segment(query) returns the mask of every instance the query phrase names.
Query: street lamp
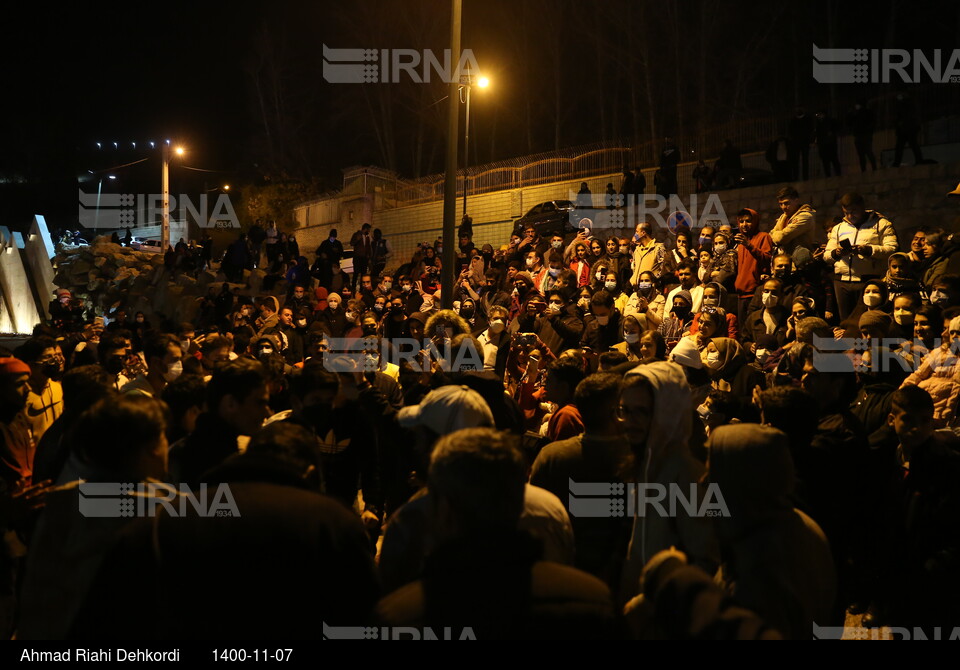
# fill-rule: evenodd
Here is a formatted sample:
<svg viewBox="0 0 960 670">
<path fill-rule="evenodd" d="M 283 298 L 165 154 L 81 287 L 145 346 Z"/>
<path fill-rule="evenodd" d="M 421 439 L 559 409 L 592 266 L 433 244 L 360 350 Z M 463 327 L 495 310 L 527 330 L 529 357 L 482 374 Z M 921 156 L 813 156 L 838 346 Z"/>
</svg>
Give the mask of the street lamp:
<svg viewBox="0 0 960 670">
<path fill-rule="evenodd" d="M 464 174 L 463 215 L 466 216 L 467 194 L 467 172 L 469 165 L 468 159 L 469 153 L 470 104 L 470 96 L 473 83 L 473 75 L 469 75 L 460 76 L 460 85 L 461 101 L 465 102 L 465 123 Z M 485 88 L 489 85 L 489 79 L 484 76 L 479 76 L 476 81 L 476 87 Z"/>
<path fill-rule="evenodd" d="M 161 253 L 165 253 L 170 244 L 169 213 L 169 168 L 171 148 L 169 139 L 163 144 L 162 151 L 162 209 L 161 232 Z M 179 146 L 175 148 L 175 153 L 179 156 L 183 156 L 185 152 L 183 147 Z"/>
</svg>

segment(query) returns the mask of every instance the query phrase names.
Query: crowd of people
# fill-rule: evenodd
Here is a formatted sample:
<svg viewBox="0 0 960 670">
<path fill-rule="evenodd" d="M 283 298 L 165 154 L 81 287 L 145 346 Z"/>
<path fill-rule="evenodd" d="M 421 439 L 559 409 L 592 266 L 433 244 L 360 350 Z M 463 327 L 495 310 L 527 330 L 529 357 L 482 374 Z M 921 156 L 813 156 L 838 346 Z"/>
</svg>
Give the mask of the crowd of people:
<svg viewBox="0 0 960 670">
<path fill-rule="evenodd" d="M 0 520 L 7 538 L 0 565 L 0 628 L 23 639 L 81 637 L 318 637 L 324 625 L 461 626 L 481 637 L 810 638 L 815 626 L 842 626 L 847 612 L 863 615 L 863 626 L 960 626 L 960 436 L 960 240 L 933 225 L 907 231 L 848 192 L 825 223 L 792 186 L 776 193 L 781 215 L 766 227 L 755 209 L 742 209 L 727 223 L 667 231 L 642 220 L 629 237 L 582 230 L 574 236 L 542 236 L 530 225 L 500 244 L 474 244 L 470 225 L 460 228 L 453 309 L 441 308 L 441 244 L 422 243 L 408 263 L 387 270 L 388 247 L 367 223 L 351 237 L 356 272 L 344 277 L 336 230 L 317 248 L 315 265 L 274 284 L 274 295 L 251 296 L 225 283 L 203 299 L 196 323 L 171 324 L 157 314 L 84 319 L 66 294 L 50 307 L 73 316 L 38 325 L 32 338 L 14 351 L 0 351 Z M 158 482 L 171 482 L 185 497 L 202 485 L 229 485 L 237 514 L 207 516 L 192 506 L 138 518 L 84 516 L 82 482 Z M 637 494 L 652 487 L 723 500 L 716 514 L 681 505 L 657 513 Z M 575 484 L 597 483 L 635 498 L 605 514 L 584 514 Z M 153 616 L 129 617 L 129 598 L 147 598 Z M 128 496 L 158 495 L 140 486 Z"/>
</svg>

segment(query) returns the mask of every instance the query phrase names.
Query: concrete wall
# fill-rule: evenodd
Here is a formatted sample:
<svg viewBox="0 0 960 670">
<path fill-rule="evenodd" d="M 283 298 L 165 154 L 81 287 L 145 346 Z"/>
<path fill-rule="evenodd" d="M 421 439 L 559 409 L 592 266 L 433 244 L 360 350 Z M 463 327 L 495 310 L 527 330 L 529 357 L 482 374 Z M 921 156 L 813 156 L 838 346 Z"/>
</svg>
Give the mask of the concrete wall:
<svg viewBox="0 0 960 670">
<path fill-rule="evenodd" d="M 55 253 L 54 249 L 44 217 L 36 214 L 26 237 L 24 249 L 24 256 L 30 271 L 30 280 L 35 294 L 38 298 L 38 311 L 42 313 L 46 319 L 50 319 L 49 308 L 49 302 L 52 298 L 52 293 L 56 288 L 53 282 L 54 272 L 51 260 Z"/>
<path fill-rule="evenodd" d="M 810 180 L 795 184 L 804 199 L 817 209 L 820 223 L 840 212 L 836 204 L 844 192 L 857 190 L 867 198 L 869 208 L 875 208 L 891 218 L 901 233 L 922 223 L 952 228 L 960 207 L 943 197 L 960 181 L 960 164 L 954 162 L 935 165 L 906 166 L 913 159 L 911 152 L 906 151 L 905 166 L 861 173 L 851 138 L 842 138 L 839 152 L 843 177 L 824 178 L 816 147 L 810 149 Z M 295 209 L 295 218 L 302 227 L 294 231 L 302 250 L 311 254 L 334 226 L 338 229 L 340 239 L 345 243 L 364 220 L 382 230 L 395 252 L 387 266 L 393 267 L 408 261 L 421 241 L 433 242 L 441 234 L 443 202 L 439 201 L 387 209 L 378 200 L 378 194 L 372 193 L 361 199 L 364 206 L 363 216 L 348 219 L 350 211 L 356 212 L 357 196 L 337 196 L 325 201 L 315 201 Z M 607 182 L 619 188 L 623 175 L 618 173 L 468 196 L 467 210 L 473 218 L 475 245 L 489 243 L 498 246 L 507 242 L 515 220 L 539 202 L 556 199 L 575 199 L 581 181 L 586 181 L 593 195 L 595 206 L 602 207 Z M 769 229 L 779 215 L 774 193 L 784 184 L 718 192 L 711 204 L 709 218 L 733 217 L 740 208 L 749 207 L 760 211 L 763 229 Z M 873 147 L 878 158 L 891 158 L 894 139 L 891 131 L 876 133 Z M 679 188 L 684 193 L 691 189 L 693 163 L 684 163 L 678 169 Z M 770 169 L 763 153 L 743 155 L 744 167 Z M 681 199 L 689 213 L 700 216 L 710 194 L 699 194 L 697 208 L 691 208 L 689 195 Z M 612 235 L 632 236 L 632 226 L 597 230 L 602 237 Z M 941 145 L 938 156 L 957 161 L 958 149 L 955 145 Z M 647 181 L 647 194 L 653 193 L 653 170 L 642 170 Z M 458 199 L 458 224 L 462 208 L 462 193 Z M 662 214 L 664 220 L 672 208 L 668 207 Z M 935 153 L 934 146 L 924 151 Z"/>
<path fill-rule="evenodd" d="M 8 228 L 0 226 L 0 304 L 0 332 L 9 333 L 30 333 L 39 319 L 39 313 L 29 281 L 28 275 L 16 239 Z"/>
</svg>

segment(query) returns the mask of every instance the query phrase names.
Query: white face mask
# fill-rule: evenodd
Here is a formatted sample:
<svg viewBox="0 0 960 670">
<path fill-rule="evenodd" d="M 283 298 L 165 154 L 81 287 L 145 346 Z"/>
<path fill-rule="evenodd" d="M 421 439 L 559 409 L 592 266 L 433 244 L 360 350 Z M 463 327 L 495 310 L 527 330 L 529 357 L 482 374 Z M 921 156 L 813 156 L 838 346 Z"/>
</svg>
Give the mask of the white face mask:
<svg viewBox="0 0 960 670">
<path fill-rule="evenodd" d="M 555 268 L 551 267 L 548 271 L 550 276 L 555 278 L 560 274 L 561 270 L 561 268 Z"/>
<path fill-rule="evenodd" d="M 551 244 L 552 248 L 557 249 L 561 249 L 563 242 L 558 240 L 559 241 L 553 241 Z"/>
<path fill-rule="evenodd" d="M 357 314 L 355 312 L 349 311 L 347 312 L 346 312 L 345 316 L 348 321 L 353 321 L 357 318 Z"/>
<path fill-rule="evenodd" d="M 770 309 L 774 308 L 778 304 L 779 298 L 778 296 L 769 291 L 764 291 L 762 294 L 762 303 L 765 308 Z"/>
<path fill-rule="evenodd" d="M 297 322 L 298 326 L 302 328 L 307 326 L 307 319 L 299 319 Z"/>
<path fill-rule="evenodd" d="M 412 285 L 406 284 L 408 285 L 402 285 L 402 291 L 406 293 L 406 292 L 410 292 L 412 289 Z"/>
<path fill-rule="evenodd" d="M 604 285 L 606 290 L 610 291 L 614 291 L 616 288 L 616 282 L 612 281 L 607 281 Z"/>
<path fill-rule="evenodd" d="M 531 268 L 535 266 L 536 260 L 535 258 L 527 258 L 526 260 L 526 264 L 528 268 Z"/>
<path fill-rule="evenodd" d="M 624 341 L 629 344 L 635 344 L 639 342 L 640 337 L 640 333 L 624 333 Z"/>
<path fill-rule="evenodd" d="M 725 244 L 718 244 L 714 246 L 716 253 L 723 253 L 727 250 L 727 245 Z"/>
<path fill-rule="evenodd" d="M 182 373 L 183 367 L 182 362 L 178 360 L 174 363 L 168 366 L 168 370 L 163 375 L 164 379 L 169 383 L 175 381 Z"/>
<path fill-rule="evenodd" d="M 599 325 L 604 326 L 608 325 L 610 316 L 597 316 L 597 321 Z"/>
<path fill-rule="evenodd" d="M 914 316 L 914 312 L 902 308 L 894 309 L 894 320 L 899 326 L 908 325 L 912 323 Z"/>
<path fill-rule="evenodd" d="M 328 303 L 331 310 L 335 310 L 334 311 L 338 309 L 340 305 L 340 303 L 336 301 L 333 301 Z"/>
<path fill-rule="evenodd" d="M 704 296 L 701 303 L 705 306 L 716 306 L 718 303 L 718 298 L 715 296 Z"/>
<path fill-rule="evenodd" d="M 863 296 L 863 301 L 866 306 L 870 308 L 875 308 L 881 304 L 881 296 L 877 294 L 870 293 Z"/>
<path fill-rule="evenodd" d="M 652 282 L 640 281 L 637 285 L 637 289 L 640 291 L 645 291 L 650 290 L 653 286 Z"/>
<path fill-rule="evenodd" d="M 601 272 L 597 272 L 595 275 L 596 280 L 598 281 L 602 281 L 603 277 L 603 275 Z"/>
<path fill-rule="evenodd" d="M 383 285 L 384 290 L 390 290 L 392 287 L 392 281 L 384 281 L 382 285 Z"/>
<path fill-rule="evenodd" d="M 766 362 L 769 357 L 769 351 L 765 349 L 757 349 L 755 356 L 758 363 L 762 365 Z"/>
<path fill-rule="evenodd" d="M 949 299 L 948 295 L 942 291 L 936 290 L 930 293 L 930 302 L 937 305 L 946 303 Z"/>
<path fill-rule="evenodd" d="M 501 333 L 504 329 L 505 325 L 503 321 L 499 319 L 494 319 L 490 324 L 489 328 L 492 333 L 497 334 Z"/>
<path fill-rule="evenodd" d="M 706 362 L 707 366 L 713 368 L 718 366 L 719 362 L 719 351 L 711 351 L 706 353 Z"/>
</svg>

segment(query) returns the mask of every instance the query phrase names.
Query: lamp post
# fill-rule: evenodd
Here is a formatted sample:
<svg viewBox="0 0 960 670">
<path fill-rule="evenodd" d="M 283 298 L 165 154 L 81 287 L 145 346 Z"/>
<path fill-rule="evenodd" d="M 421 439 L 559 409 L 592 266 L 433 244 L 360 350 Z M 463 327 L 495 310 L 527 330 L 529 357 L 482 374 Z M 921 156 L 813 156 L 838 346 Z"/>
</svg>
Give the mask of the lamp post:
<svg viewBox="0 0 960 670">
<path fill-rule="evenodd" d="M 170 245 L 169 210 L 169 167 L 171 151 L 169 140 L 162 145 L 162 192 L 161 245 L 161 253 L 165 253 Z M 185 153 L 183 147 L 176 147 L 175 152 L 179 157 Z"/>
</svg>

